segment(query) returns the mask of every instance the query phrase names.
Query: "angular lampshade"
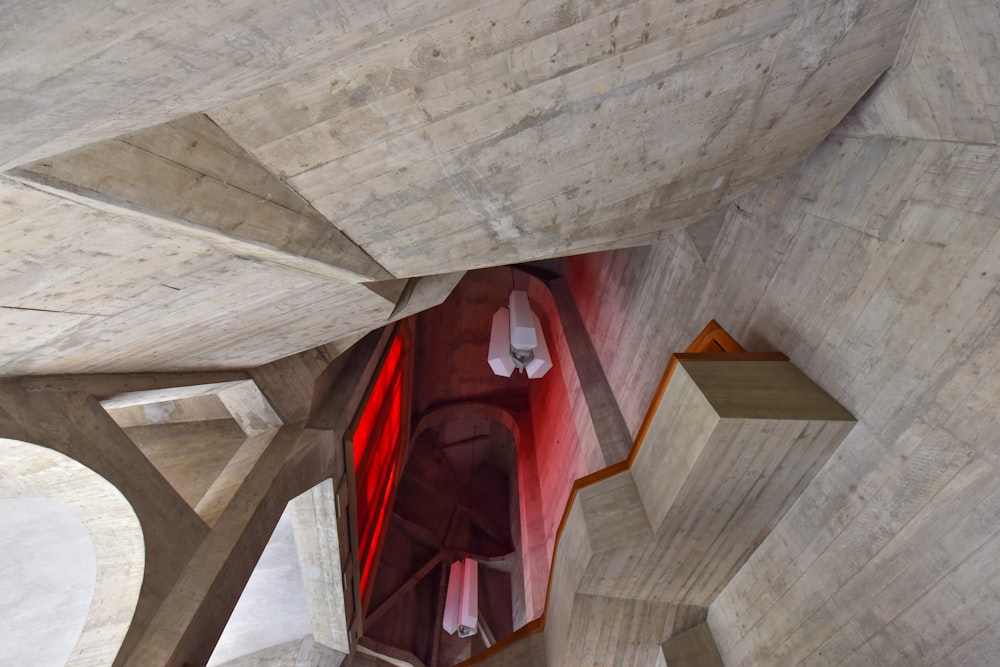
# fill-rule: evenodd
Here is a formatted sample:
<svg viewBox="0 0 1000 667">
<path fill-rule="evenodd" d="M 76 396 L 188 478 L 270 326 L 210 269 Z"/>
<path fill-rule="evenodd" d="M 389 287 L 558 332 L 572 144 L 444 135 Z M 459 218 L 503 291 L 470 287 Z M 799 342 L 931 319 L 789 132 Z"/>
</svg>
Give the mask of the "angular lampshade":
<svg viewBox="0 0 1000 667">
<path fill-rule="evenodd" d="M 488 362 L 494 373 L 499 376 L 510 377 L 515 369 L 515 364 L 510 352 L 510 339 L 509 312 L 507 308 L 500 308 L 493 317 L 490 340 Z"/>
<path fill-rule="evenodd" d="M 536 315 L 532 313 L 532 318 L 537 334 L 538 343 L 533 352 L 533 358 L 525 367 L 525 371 L 529 378 L 534 379 L 542 377 L 552 367 L 551 356 L 548 349 L 540 322 Z"/>
<path fill-rule="evenodd" d="M 495 375 L 510 377 L 516 369 L 523 369 L 530 379 L 541 378 L 552 366 L 552 359 L 546 343 L 539 319 L 530 308 L 526 292 L 515 290 L 510 293 L 508 302 L 509 308 L 500 308 L 493 316 L 489 348 L 488 362 Z"/>
<path fill-rule="evenodd" d="M 458 637 L 467 637 L 476 633 L 478 624 L 478 562 L 468 558 L 453 563 L 450 570 L 442 626 L 450 634 L 458 633 Z"/>
<path fill-rule="evenodd" d="M 538 345 L 537 336 L 533 320 L 533 316 L 526 292 L 517 290 L 511 292 L 509 299 L 510 321 L 510 343 L 513 348 L 520 350 L 532 350 Z"/>
</svg>

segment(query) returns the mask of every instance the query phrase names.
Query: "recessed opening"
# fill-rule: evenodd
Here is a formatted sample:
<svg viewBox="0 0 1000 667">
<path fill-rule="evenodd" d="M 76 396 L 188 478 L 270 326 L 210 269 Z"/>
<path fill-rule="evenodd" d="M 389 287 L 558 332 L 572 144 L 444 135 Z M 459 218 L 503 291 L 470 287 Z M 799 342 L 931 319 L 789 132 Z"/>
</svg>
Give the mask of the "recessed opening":
<svg viewBox="0 0 1000 667">
<path fill-rule="evenodd" d="M 214 524 L 282 422 L 252 379 L 119 394 L 101 402 L 102 406 L 178 493 L 209 526 Z"/>
</svg>

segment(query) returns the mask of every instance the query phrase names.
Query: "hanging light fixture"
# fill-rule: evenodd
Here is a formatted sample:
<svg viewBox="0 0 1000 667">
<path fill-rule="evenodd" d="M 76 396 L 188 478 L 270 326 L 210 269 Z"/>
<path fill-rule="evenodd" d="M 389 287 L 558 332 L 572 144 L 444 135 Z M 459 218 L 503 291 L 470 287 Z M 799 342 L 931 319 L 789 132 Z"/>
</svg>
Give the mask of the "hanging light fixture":
<svg viewBox="0 0 1000 667">
<path fill-rule="evenodd" d="M 451 564 L 442 624 L 446 632 L 464 638 L 476 634 L 478 625 L 478 563 L 474 560 L 466 558 Z"/>
<path fill-rule="evenodd" d="M 510 377 L 515 369 L 524 371 L 529 378 L 536 379 L 542 377 L 552 366 L 551 359 L 540 323 L 536 315 L 532 311 L 525 291 L 515 290 L 510 293 L 507 307 L 500 308 L 493 316 L 488 359 L 491 368 L 496 375 Z"/>
</svg>

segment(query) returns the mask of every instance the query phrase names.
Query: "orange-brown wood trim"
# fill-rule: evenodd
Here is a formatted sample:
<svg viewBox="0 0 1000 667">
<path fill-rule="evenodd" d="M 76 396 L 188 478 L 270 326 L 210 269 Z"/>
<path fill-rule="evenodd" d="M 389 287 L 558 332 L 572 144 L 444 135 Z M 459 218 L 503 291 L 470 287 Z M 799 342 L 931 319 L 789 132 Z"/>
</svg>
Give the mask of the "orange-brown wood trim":
<svg viewBox="0 0 1000 667">
<path fill-rule="evenodd" d="M 577 479 L 573 485 L 557 530 L 554 547 L 552 561 L 554 566 L 557 556 L 562 534 L 577 494 L 582 489 L 619 474 L 628 471 L 630 466 L 628 461 L 622 461 L 613 465 Z M 530 634 L 544 630 L 548 601 L 551 593 L 552 579 L 552 568 L 550 568 L 546 596 L 546 609 L 540 617 L 530 622 L 502 640 L 480 653 L 459 664 L 459 667 L 464 667 L 476 664 L 495 654 Z"/>
<path fill-rule="evenodd" d="M 780 353 L 748 353 L 713 319 L 685 350 L 685 352 L 671 355 L 664 373 L 653 397 L 635 438 L 627 461 L 630 468 L 649 429 L 653 418 L 670 382 L 678 361 L 707 360 L 725 360 L 760 361 L 773 360 L 786 361 L 787 357 Z M 720 348 L 725 351 L 719 353 Z"/>
<path fill-rule="evenodd" d="M 782 353 L 777 352 L 769 353 L 677 353 L 673 355 L 678 361 L 788 361 L 788 357 Z"/>
<path fill-rule="evenodd" d="M 689 353 L 710 352 L 740 353 L 747 351 L 741 346 L 713 319 L 708 324 L 684 351 Z"/>
<path fill-rule="evenodd" d="M 531 634 L 543 632 L 545 623 L 545 616 L 544 613 L 539 618 L 529 622 L 497 643 L 490 647 L 460 663 L 457 667 L 469 667 L 483 662 L 493 656 L 498 654 L 522 640 L 527 639 Z"/>
<path fill-rule="evenodd" d="M 580 478 L 574 482 L 556 533 L 551 566 L 549 572 L 544 610 L 540 617 L 528 623 L 492 646 L 460 663 L 455 667 L 469 667 L 479 664 L 529 636 L 544 630 L 553 577 L 553 571 L 557 558 L 561 537 L 577 494 L 582 489 L 619 474 L 630 470 L 679 361 L 787 361 L 788 357 L 781 353 L 748 353 L 713 319 L 682 353 L 672 354 L 632 446 L 629 457 L 625 460 Z"/>
<path fill-rule="evenodd" d="M 627 459 L 628 466 L 631 467 L 634 461 L 650 427 L 658 407 L 665 393 L 677 365 L 678 361 L 677 354 L 672 354 L 668 361 L 667 366 L 634 440 L 630 453 Z"/>
</svg>

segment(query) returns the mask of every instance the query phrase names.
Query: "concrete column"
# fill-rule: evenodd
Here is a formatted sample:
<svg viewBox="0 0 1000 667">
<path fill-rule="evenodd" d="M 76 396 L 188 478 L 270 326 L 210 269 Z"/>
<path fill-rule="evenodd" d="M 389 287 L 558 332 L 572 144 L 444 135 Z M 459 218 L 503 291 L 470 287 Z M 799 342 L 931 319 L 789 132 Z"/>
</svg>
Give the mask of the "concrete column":
<svg viewBox="0 0 1000 667">
<path fill-rule="evenodd" d="M 626 459 L 631 449 L 632 439 L 592 342 L 587 331 L 568 283 L 564 277 L 556 277 L 547 283 L 553 298 L 593 424 L 604 460 L 605 467 Z"/>
</svg>

